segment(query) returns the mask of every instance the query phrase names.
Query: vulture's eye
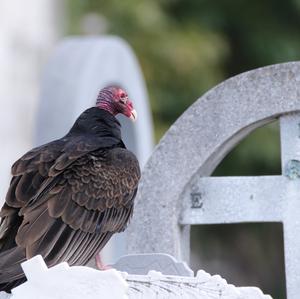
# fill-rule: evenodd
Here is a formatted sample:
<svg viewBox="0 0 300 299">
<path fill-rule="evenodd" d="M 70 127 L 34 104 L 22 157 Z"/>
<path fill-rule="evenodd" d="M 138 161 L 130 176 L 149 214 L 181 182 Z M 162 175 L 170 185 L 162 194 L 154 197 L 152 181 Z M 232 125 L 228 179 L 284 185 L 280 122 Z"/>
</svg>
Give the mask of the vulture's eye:
<svg viewBox="0 0 300 299">
<path fill-rule="evenodd" d="M 126 104 L 127 100 L 128 100 L 128 96 L 124 93 L 121 93 L 120 96 L 120 102 L 124 104 Z"/>
</svg>

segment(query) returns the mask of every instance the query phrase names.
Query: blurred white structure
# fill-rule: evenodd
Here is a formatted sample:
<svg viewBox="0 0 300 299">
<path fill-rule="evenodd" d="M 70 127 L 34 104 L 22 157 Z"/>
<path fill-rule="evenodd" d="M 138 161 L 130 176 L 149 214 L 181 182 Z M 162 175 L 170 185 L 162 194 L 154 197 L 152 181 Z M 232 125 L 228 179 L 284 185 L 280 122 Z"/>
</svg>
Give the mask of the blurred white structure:
<svg viewBox="0 0 300 299">
<path fill-rule="evenodd" d="M 0 204 L 2 205 L 9 182 L 10 167 L 16 158 L 32 147 L 32 134 L 34 123 L 34 114 L 38 97 L 38 85 L 41 67 L 45 62 L 46 57 L 61 32 L 60 15 L 63 10 L 63 1 L 57 0 L 0 0 L 0 103 L 1 107 L 0 112 L 0 138 L 1 142 L 0 153 Z"/>
</svg>

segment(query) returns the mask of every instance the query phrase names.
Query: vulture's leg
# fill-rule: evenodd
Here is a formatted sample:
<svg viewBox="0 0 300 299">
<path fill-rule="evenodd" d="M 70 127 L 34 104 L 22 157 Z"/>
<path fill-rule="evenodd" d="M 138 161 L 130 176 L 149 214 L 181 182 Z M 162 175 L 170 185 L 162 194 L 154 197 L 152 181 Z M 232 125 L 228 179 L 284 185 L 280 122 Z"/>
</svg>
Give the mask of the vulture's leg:
<svg viewBox="0 0 300 299">
<path fill-rule="evenodd" d="M 108 265 L 104 265 L 101 258 L 100 253 L 97 253 L 95 257 L 95 259 L 96 267 L 100 270 L 107 270 L 112 269 L 112 267 Z"/>
</svg>

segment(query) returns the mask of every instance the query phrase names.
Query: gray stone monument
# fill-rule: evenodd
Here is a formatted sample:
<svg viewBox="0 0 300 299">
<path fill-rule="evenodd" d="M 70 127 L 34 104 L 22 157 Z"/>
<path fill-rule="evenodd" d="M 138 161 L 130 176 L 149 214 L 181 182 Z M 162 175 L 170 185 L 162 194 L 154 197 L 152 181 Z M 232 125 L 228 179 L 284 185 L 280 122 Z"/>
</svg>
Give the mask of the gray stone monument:
<svg viewBox="0 0 300 299">
<path fill-rule="evenodd" d="M 95 100 L 100 89 L 109 84 L 117 84 L 125 88 L 133 102 L 138 114 L 138 120 L 134 124 L 121 116 L 120 121 L 122 125 L 123 139 L 128 148 L 134 152 L 143 166 L 152 152 L 153 146 L 152 122 L 144 80 L 137 61 L 133 52 L 126 42 L 119 37 L 87 37 L 67 38 L 59 44 L 45 69 L 42 82 L 39 108 L 37 113 L 36 136 L 35 140 L 36 145 L 42 144 L 65 135 L 77 117 L 86 109 L 96 104 Z M 106 248 L 104 259 L 110 262 L 124 253 L 125 247 L 124 234 L 117 234 L 113 239 L 114 246 Z"/>
<path fill-rule="evenodd" d="M 189 261 L 190 242 L 190 225 L 214 223 L 265 222 L 282 222 L 284 229 L 285 262 L 288 299 L 299 299 L 300 272 L 300 139 L 300 62 L 292 62 L 258 69 L 236 76 L 220 84 L 205 94 L 197 101 L 178 119 L 161 140 L 145 167 L 136 201 L 134 216 L 129 228 L 127 249 L 129 253 L 156 253 L 161 252 L 173 255 L 180 260 Z M 276 119 L 280 119 L 282 164 L 283 174 L 279 176 L 245 177 L 208 177 L 224 157 L 234 146 L 252 131 Z"/>
</svg>

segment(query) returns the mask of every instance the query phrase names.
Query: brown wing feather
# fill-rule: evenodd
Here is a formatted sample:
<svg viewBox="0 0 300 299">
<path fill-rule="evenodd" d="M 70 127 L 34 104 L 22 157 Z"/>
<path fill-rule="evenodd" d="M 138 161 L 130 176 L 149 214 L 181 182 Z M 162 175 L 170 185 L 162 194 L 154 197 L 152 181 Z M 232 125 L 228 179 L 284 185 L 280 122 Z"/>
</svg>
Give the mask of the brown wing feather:
<svg viewBox="0 0 300 299">
<path fill-rule="evenodd" d="M 100 150 L 81 157 L 75 161 L 62 173 L 51 180 L 56 182 L 47 192 L 42 192 L 37 197 L 34 203 L 23 207 L 21 211 L 24 218 L 16 236 L 17 244 L 26 249 L 26 257 L 28 258 L 36 254 L 42 254 L 48 264 L 54 264 L 63 260 L 68 261 L 71 265 L 77 263 L 82 264 L 88 262 L 96 252 L 102 249 L 113 233 L 123 231 L 132 213 L 133 207 L 133 199 L 135 195 L 140 174 L 138 163 L 134 155 L 127 150 L 118 148 L 107 151 Z M 52 183 L 48 178 L 48 186 Z"/>
<path fill-rule="evenodd" d="M 137 161 L 133 154 L 126 150 L 117 148 L 109 151 L 101 151 L 82 157 L 72 164 L 62 175 L 62 179 L 63 183 L 59 182 L 47 195 L 48 208 L 50 216 L 56 218 L 61 217 L 63 221 L 75 229 L 80 229 L 87 232 L 93 233 L 97 229 L 103 231 L 118 231 L 122 230 L 128 217 L 126 215 L 131 213 L 132 205 L 131 201 L 134 197 L 140 175 L 139 168 Z"/>
<path fill-rule="evenodd" d="M 9 189 L 6 196 L 5 203 L 0 212 L 1 221 L 0 230 L 0 249 L 2 253 L 16 245 L 15 237 L 16 237 L 19 227 L 23 221 L 23 217 L 19 215 L 20 209 L 25 206 L 38 191 L 41 185 L 47 177 L 45 170 L 50 168 L 51 163 L 53 163 L 59 154 L 64 142 L 59 141 L 55 141 L 45 145 L 31 150 L 14 163 L 12 167 L 12 175 L 13 175 Z M 38 165 L 43 165 L 42 167 Z"/>
</svg>

